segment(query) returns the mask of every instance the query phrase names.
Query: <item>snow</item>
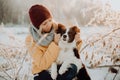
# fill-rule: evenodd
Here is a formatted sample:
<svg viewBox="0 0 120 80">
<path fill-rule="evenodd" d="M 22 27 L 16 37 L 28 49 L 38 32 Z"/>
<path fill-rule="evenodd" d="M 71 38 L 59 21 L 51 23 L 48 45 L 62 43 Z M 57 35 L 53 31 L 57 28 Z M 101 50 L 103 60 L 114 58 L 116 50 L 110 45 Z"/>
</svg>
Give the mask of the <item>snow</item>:
<svg viewBox="0 0 120 80">
<path fill-rule="evenodd" d="M 90 37 L 97 34 L 104 34 L 111 30 L 111 28 L 109 27 L 99 26 L 101 27 L 83 27 L 79 28 L 81 29 L 81 39 L 84 40 L 85 40 Z"/>
<path fill-rule="evenodd" d="M 2 27 L 0 30 L 0 43 L 3 43 L 7 45 L 11 45 L 11 43 L 14 39 L 15 42 L 15 39 L 19 40 L 23 42 L 24 42 L 25 38 L 28 33 L 29 28 L 28 30 L 28 28 L 19 26 L 20 27 L 16 26 L 18 27 L 9 27 L 5 28 L 7 27 Z"/>
<path fill-rule="evenodd" d="M 18 46 L 20 46 L 22 42 L 24 45 L 25 38 L 28 33 L 29 33 L 28 29 L 29 31 L 28 27 L 24 27 L 20 26 L 21 27 L 3 27 L 1 28 L 0 26 L 0 44 L 10 45 L 14 45 L 15 46 L 17 42 Z M 80 36 L 81 34 L 81 38 L 83 41 L 83 45 L 85 44 L 84 41 L 85 40 L 90 37 L 96 34 L 105 34 L 112 29 L 109 27 L 104 27 L 100 26 L 102 27 L 81 27 L 80 30 L 81 28 L 81 32 Z M 115 74 L 110 74 L 110 73 L 108 74 L 108 68 L 99 68 L 91 69 L 87 68 L 88 72 L 88 73 L 92 79 L 93 80 L 113 80 L 113 78 Z M 24 74 L 25 77 L 27 73 L 28 74 L 30 73 L 29 68 L 30 70 L 30 62 L 24 62 L 23 65 L 23 67 L 20 74 Z M 120 72 L 119 70 L 119 76 L 118 74 L 115 80 L 120 80 Z M 0 64 L 4 63 L 2 62 L 1 62 L 3 58 L 1 56 L 0 59 Z M 22 41 L 20 43 L 17 41 L 16 40 Z M 30 74 L 31 76 L 30 77 L 32 78 L 32 75 Z M 24 79 L 25 78 L 21 79 L 24 80 Z M 107 74 L 107 77 L 104 76 L 106 76 Z"/>
</svg>

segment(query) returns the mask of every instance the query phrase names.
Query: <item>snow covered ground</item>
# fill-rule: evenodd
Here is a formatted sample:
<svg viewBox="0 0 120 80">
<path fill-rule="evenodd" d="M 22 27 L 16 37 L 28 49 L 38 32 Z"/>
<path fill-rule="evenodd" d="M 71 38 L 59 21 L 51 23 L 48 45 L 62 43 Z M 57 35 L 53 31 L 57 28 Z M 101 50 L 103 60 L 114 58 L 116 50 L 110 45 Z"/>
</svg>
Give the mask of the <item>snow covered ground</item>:
<svg viewBox="0 0 120 80">
<path fill-rule="evenodd" d="M 19 47 L 19 49 L 24 46 L 24 43 L 26 35 L 29 33 L 28 28 L 29 27 L 24 27 L 20 26 L 18 27 L 0 27 L 0 45 L 3 44 L 9 46 L 15 46 Z M 88 69 L 88 72 L 92 79 L 93 80 L 120 80 L 120 70 L 119 70 L 116 78 L 114 79 L 113 79 L 116 74 L 114 73 L 108 73 L 108 69 L 110 68 L 97 68 L 93 69 Z M 86 40 L 94 35 L 99 34 L 105 34 L 111 30 L 111 28 L 109 27 L 82 27 L 80 28 L 81 30 L 81 38 L 83 41 L 83 45 L 87 44 L 85 43 L 85 39 Z M 28 56 L 26 60 L 25 58 L 25 63 L 24 61 L 20 70 L 20 74 L 24 76 L 24 78 L 23 76 L 20 80 L 31 80 L 33 79 L 26 78 L 25 77 L 26 76 L 30 76 L 28 77 L 32 78 L 31 74 L 30 73 L 30 61 L 28 60 L 29 58 Z M 0 65 L 2 65 L 5 61 L 6 63 L 5 58 L 3 62 L 3 58 L 5 57 L 1 57 L 1 54 L 0 56 Z M 0 69 L 0 74 L 2 74 L 1 70 Z M 0 78 L 0 80 L 5 80 L 1 78 Z M 30 74 L 30 75 L 26 75 L 29 74 Z"/>
</svg>

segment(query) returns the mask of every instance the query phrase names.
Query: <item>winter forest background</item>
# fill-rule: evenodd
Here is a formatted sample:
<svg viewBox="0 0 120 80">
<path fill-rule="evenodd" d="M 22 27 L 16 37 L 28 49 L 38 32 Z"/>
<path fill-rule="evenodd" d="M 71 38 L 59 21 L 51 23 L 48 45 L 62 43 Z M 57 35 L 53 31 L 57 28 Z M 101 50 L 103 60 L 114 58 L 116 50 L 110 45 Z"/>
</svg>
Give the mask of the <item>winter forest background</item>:
<svg viewBox="0 0 120 80">
<path fill-rule="evenodd" d="M 81 58 L 86 67 L 89 66 L 89 68 L 87 68 L 88 73 L 92 79 L 93 80 L 120 80 L 120 5 L 119 7 L 120 1 L 118 0 L 0 0 L 0 52 L 0 80 L 32 80 L 31 67 L 31 59 L 25 47 L 25 43 L 24 43 L 26 35 L 29 33 L 29 26 L 31 26 L 30 19 L 29 21 L 28 11 L 31 6 L 35 4 L 42 4 L 46 6 L 51 12 L 55 21 L 62 23 L 68 26 L 72 25 L 76 25 L 80 27 L 81 31 L 81 39 L 83 40 L 83 44 L 80 53 Z M 94 56 L 93 62 L 89 62 L 93 57 Z M 88 56 L 84 58 L 84 54 L 88 54 Z M 94 64 L 92 65 L 88 64 L 90 63 Z M 107 63 L 105 62 L 107 59 Z"/>
</svg>

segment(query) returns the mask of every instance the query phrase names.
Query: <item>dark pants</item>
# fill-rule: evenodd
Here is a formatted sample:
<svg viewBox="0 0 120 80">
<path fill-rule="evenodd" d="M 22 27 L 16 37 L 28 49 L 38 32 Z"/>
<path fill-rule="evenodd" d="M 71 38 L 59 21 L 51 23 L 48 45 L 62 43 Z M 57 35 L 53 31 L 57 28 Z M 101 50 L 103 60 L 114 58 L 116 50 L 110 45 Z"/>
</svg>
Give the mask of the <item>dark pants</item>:
<svg viewBox="0 0 120 80">
<path fill-rule="evenodd" d="M 86 70 L 84 66 L 83 68 L 80 69 L 77 75 L 77 80 L 91 80 L 91 79 Z"/>
<path fill-rule="evenodd" d="M 38 75 L 34 77 L 34 80 L 53 80 L 51 77 L 51 76 L 48 71 L 45 70 L 39 73 L 38 74 Z"/>
<path fill-rule="evenodd" d="M 58 80 L 71 80 L 76 76 L 77 70 L 77 66 L 73 64 L 70 65 L 72 66 L 68 68 L 68 71 L 67 71 L 63 74 L 62 75 L 58 74 L 57 79 Z M 41 72 L 37 75 L 39 76 L 35 76 L 34 79 L 35 80 L 53 80 L 51 77 L 51 76 L 48 71 L 45 70 Z M 58 66 L 58 70 L 59 72 L 60 65 Z"/>
</svg>

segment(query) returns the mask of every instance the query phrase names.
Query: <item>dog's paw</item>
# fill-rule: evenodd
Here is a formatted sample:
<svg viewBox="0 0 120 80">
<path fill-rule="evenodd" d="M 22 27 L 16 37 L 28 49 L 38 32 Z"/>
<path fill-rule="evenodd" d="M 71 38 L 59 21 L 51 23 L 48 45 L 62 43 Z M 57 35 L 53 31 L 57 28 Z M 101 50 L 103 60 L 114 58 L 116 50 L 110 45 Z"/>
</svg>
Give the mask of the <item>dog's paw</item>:
<svg viewBox="0 0 120 80">
<path fill-rule="evenodd" d="M 51 76 L 53 80 L 56 80 L 57 77 L 57 73 L 52 73 Z"/>
<path fill-rule="evenodd" d="M 53 80 L 56 80 L 57 76 L 57 67 L 56 63 L 53 63 L 51 67 L 51 76 Z"/>
<path fill-rule="evenodd" d="M 59 74 L 61 75 L 65 73 L 68 69 L 63 67 L 62 66 L 59 70 Z"/>
</svg>

